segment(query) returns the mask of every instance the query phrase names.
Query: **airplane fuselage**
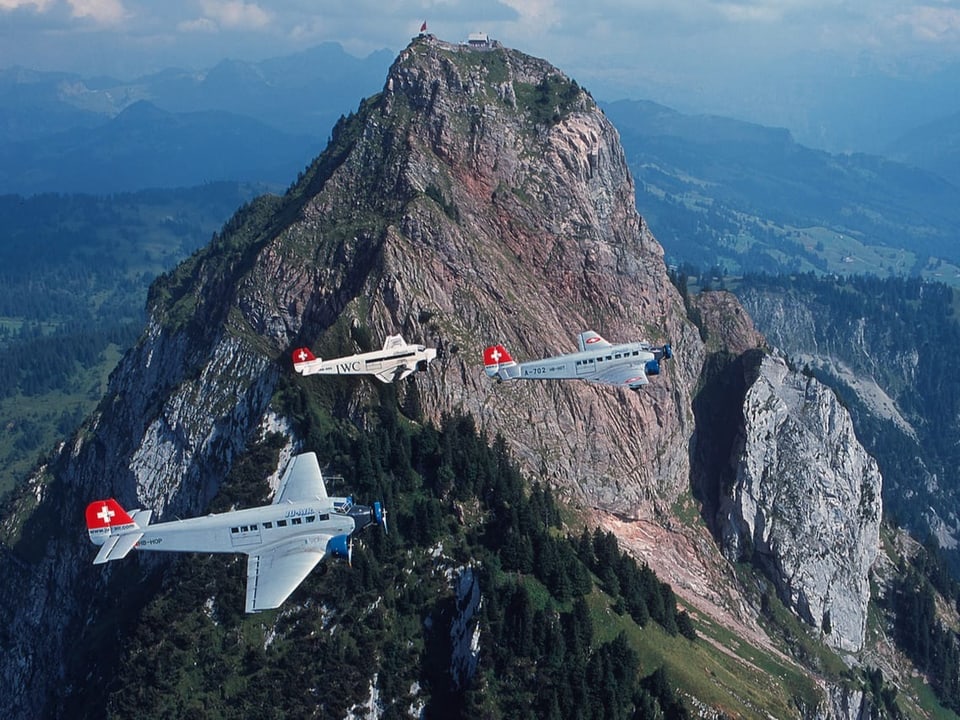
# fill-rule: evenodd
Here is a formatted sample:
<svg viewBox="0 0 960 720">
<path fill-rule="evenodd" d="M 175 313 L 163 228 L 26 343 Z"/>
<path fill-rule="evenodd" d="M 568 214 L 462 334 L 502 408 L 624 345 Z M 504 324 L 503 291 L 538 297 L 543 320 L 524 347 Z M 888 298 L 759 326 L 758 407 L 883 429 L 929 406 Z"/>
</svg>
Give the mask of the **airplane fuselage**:
<svg viewBox="0 0 960 720">
<path fill-rule="evenodd" d="M 637 342 L 616 345 L 538 360 L 519 363 L 519 377 L 527 379 L 584 379 L 589 380 L 594 376 L 602 375 L 606 371 L 621 365 L 635 365 L 639 363 L 649 364 L 652 360 L 656 364 L 656 358 L 646 343 Z"/>
<path fill-rule="evenodd" d="M 416 370 L 421 362 L 428 363 L 435 355 L 435 350 L 417 346 L 410 346 L 398 351 L 378 351 L 340 358 L 308 362 L 301 364 L 303 374 L 333 374 L 338 375 L 379 374 L 385 371 L 403 367 L 410 371 Z"/>
<path fill-rule="evenodd" d="M 149 525 L 145 529 L 134 549 L 144 551 L 223 553 L 246 553 L 257 552 L 276 543 L 287 542 L 302 534 L 305 543 L 316 542 L 319 535 L 336 536 L 352 534 L 357 526 L 354 517 L 337 510 L 344 507 L 345 498 L 327 498 L 314 501 L 278 504 Z"/>
</svg>

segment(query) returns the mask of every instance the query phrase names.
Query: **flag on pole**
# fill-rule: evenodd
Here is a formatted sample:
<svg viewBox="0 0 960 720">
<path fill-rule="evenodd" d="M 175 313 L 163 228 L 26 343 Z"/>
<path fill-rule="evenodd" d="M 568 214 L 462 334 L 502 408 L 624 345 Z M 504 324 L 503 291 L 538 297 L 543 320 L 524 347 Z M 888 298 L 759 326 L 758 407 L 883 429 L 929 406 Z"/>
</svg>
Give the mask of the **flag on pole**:
<svg viewBox="0 0 960 720">
<path fill-rule="evenodd" d="M 423 33 L 427 31 L 427 23 L 425 20 L 420 27 L 420 32 Z"/>
</svg>

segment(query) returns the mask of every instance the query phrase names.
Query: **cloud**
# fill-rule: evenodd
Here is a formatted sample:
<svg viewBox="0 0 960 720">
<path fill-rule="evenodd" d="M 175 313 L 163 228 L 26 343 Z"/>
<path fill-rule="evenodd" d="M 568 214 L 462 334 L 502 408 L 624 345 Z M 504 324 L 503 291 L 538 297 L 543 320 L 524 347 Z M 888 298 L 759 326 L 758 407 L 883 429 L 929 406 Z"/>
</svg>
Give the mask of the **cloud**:
<svg viewBox="0 0 960 720">
<path fill-rule="evenodd" d="M 0 0 L 0 10 L 7 11 L 11 11 L 32 6 L 35 11 L 40 12 L 45 12 L 56 0 Z"/>
<path fill-rule="evenodd" d="M 128 16 L 121 0 L 68 0 L 72 16 L 78 18 L 89 18 L 100 24 L 112 25 L 120 23 Z"/>
<path fill-rule="evenodd" d="M 906 13 L 899 15 L 897 19 L 911 29 L 914 37 L 920 41 L 936 43 L 947 42 L 956 42 L 960 37 L 960 10 L 948 7 L 919 6 Z"/>
<path fill-rule="evenodd" d="M 204 0 L 202 6 L 205 16 L 209 19 L 216 22 L 220 27 L 233 29 L 252 30 L 260 29 L 269 25 L 272 20 L 272 15 L 255 3 L 248 3 L 241 0 Z"/>
<path fill-rule="evenodd" d="M 198 32 L 207 33 L 216 33 L 219 29 L 218 25 L 211 19 L 205 17 L 191 20 L 185 20 L 178 23 L 176 27 L 178 31 L 188 33 Z"/>
</svg>

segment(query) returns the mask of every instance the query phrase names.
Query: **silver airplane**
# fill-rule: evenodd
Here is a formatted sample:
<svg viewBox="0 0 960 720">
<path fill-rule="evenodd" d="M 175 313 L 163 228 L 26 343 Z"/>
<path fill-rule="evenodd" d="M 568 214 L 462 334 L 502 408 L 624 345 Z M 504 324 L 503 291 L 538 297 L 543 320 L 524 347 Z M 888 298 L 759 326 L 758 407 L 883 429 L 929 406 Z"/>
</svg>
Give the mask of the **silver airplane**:
<svg viewBox="0 0 960 720">
<path fill-rule="evenodd" d="M 642 342 L 636 342 L 613 345 L 593 331 L 584 331 L 578 337 L 579 352 L 516 364 L 503 344 L 486 347 L 483 357 L 487 376 L 500 381 L 519 379 L 547 380 L 554 379 L 582 379 L 593 383 L 623 386 L 636 390 L 649 383 L 648 376 L 660 374 L 660 360 L 673 358 L 671 345 L 655 346 Z"/>
<path fill-rule="evenodd" d="M 86 507 L 86 522 L 90 539 L 100 550 L 93 562 L 99 564 L 123 558 L 133 549 L 145 551 L 247 554 L 246 612 L 251 613 L 279 607 L 319 562 L 329 557 L 350 562 L 352 553 L 352 536 L 369 525 L 378 523 L 386 532 L 386 512 L 378 501 L 371 507 L 354 504 L 351 497 L 328 497 L 316 455 L 311 452 L 293 457 L 286 469 L 271 505 L 149 525 L 152 510 L 125 510 L 113 499 L 95 501 Z"/>
<path fill-rule="evenodd" d="M 294 369 L 302 375 L 321 374 L 371 374 L 386 383 L 405 378 L 415 371 L 425 371 L 429 363 L 436 358 L 437 350 L 420 345 L 407 344 L 401 335 L 392 335 L 387 337 L 382 350 L 326 360 L 316 358 L 309 348 L 303 347 L 297 349 L 292 353 Z"/>
</svg>

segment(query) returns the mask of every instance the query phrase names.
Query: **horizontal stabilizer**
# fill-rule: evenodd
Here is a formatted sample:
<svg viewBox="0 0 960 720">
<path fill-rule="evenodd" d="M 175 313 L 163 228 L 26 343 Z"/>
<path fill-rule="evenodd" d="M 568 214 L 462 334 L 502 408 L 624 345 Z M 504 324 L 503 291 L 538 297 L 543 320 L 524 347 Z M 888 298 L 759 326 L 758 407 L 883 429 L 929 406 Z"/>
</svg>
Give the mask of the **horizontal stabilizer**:
<svg viewBox="0 0 960 720">
<path fill-rule="evenodd" d="M 152 516 L 152 510 L 133 510 L 130 514 L 134 522 L 140 529 L 144 529 L 148 526 Z"/>
<path fill-rule="evenodd" d="M 115 535 L 108 538 L 101 548 L 93 563 L 94 564 L 102 564 L 114 560 L 122 559 L 133 549 L 144 533 L 140 532 L 134 532 L 121 535 Z"/>
</svg>

